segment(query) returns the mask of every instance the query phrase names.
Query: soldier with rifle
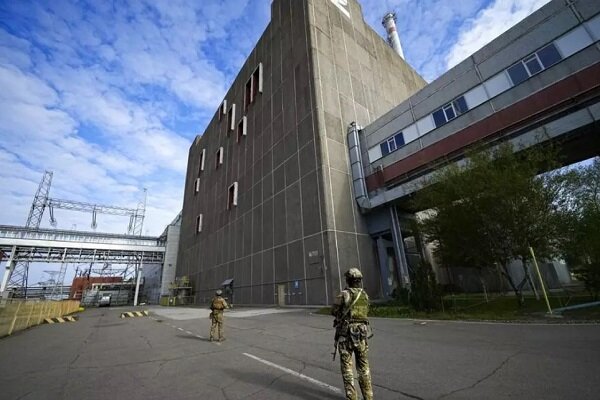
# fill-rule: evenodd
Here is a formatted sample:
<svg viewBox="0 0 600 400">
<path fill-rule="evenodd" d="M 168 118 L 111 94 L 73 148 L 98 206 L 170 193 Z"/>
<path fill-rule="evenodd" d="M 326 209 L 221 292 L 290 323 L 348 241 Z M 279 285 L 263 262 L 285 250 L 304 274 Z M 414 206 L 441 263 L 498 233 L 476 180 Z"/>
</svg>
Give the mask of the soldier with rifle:
<svg viewBox="0 0 600 400">
<path fill-rule="evenodd" d="M 209 341 L 217 340 L 221 342 L 225 340 L 223 333 L 224 332 L 223 325 L 223 316 L 224 310 L 230 307 L 226 301 L 222 296 L 222 290 L 218 289 L 215 293 L 210 306 L 211 312 L 209 316 L 212 321 Z"/>
<path fill-rule="evenodd" d="M 339 348 L 342 375 L 347 400 L 357 400 L 357 393 L 354 386 L 353 363 L 353 355 L 356 360 L 356 369 L 359 375 L 358 379 L 363 398 L 364 400 L 373 400 L 373 395 L 369 365 L 367 357 L 368 349 L 367 340 L 372 337 L 368 319 L 369 299 L 367 294 L 362 287 L 362 274 L 358 268 L 350 268 L 345 274 L 347 286 L 337 297 L 331 311 L 335 317 L 334 326 L 336 328 L 333 357 L 334 360 Z"/>
</svg>

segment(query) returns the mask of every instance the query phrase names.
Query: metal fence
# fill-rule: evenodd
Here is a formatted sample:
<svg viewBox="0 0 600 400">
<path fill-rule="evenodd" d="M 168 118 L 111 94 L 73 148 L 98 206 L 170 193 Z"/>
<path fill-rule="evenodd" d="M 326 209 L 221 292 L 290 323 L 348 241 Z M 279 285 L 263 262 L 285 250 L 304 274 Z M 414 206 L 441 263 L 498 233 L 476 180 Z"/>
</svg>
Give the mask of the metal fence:
<svg viewBox="0 0 600 400">
<path fill-rule="evenodd" d="M 14 332 L 26 329 L 32 326 L 41 324 L 45 318 L 50 318 L 61 317 L 78 311 L 80 304 L 78 300 L 54 301 L 33 301 L 12 299 L 8 302 L 0 306 L 0 337 L 10 335 Z"/>
</svg>

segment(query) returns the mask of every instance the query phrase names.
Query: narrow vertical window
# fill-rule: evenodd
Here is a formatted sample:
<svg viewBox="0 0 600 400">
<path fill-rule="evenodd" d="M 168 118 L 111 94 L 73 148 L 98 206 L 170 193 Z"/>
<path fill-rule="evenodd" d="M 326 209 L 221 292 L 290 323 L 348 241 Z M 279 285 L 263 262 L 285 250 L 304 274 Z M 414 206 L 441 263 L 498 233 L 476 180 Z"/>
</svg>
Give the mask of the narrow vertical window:
<svg viewBox="0 0 600 400">
<path fill-rule="evenodd" d="M 263 92 L 263 70 L 262 63 L 259 63 L 258 67 L 254 70 L 249 79 L 246 83 L 245 87 L 244 98 L 244 110 L 245 114 L 248 110 L 250 105 L 255 102 L 258 94 Z"/>
<path fill-rule="evenodd" d="M 228 189 L 228 202 L 227 209 L 232 209 L 233 207 L 238 205 L 238 182 L 234 182 Z"/>
<path fill-rule="evenodd" d="M 247 82 L 245 86 L 244 99 L 244 112 L 247 112 L 251 103 L 253 102 L 253 81 L 252 76 Z"/>
<path fill-rule="evenodd" d="M 395 137 L 393 137 L 387 140 L 387 141 L 389 152 L 392 152 L 396 150 L 397 149 L 396 140 L 395 142 Z"/>
<path fill-rule="evenodd" d="M 228 119 L 227 120 L 228 126 L 228 130 L 232 130 L 231 131 L 235 130 L 235 104 L 232 104 L 232 105 L 229 110 L 227 115 Z"/>
<path fill-rule="evenodd" d="M 219 108 L 218 113 L 218 120 L 221 121 L 223 116 L 227 114 L 227 101 L 228 100 L 224 99 Z"/>
<path fill-rule="evenodd" d="M 194 188 L 194 192 L 197 193 L 200 191 L 200 178 L 196 178 L 195 181 Z"/>
<path fill-rule="evenodd" d="M 218 169 L 221 164 L 222 166 L 223 162 L 223 147 L 221 147 L 217 150 L 216 154 L 215 167 L 215 169 Z"/>
<path fill-rule="evenodd" d="M 199 214 L 196 219 L 196 233 L 200 233 L 202 230 L 203 214 Z"/>
<path fill-rule="evenodd" d="M 263 72 L 262 63 L 259 63 L 258 67 L 257 67 L 252 76 L 252 102 L 254 102 L 255 101 L 258 94 L 263 92 Z"/>
<path fill-rule="evenodd" d="M 200 172 L 204 170 L 205 159 L 206 149 L 203 149 L 200 155 L 199 166 L 198 170 L 198 174 L 200 174 Z"/>
<path fill-rule="evenodd" d="M 453 108 L 452 104 L 449 104 L 443 107 L 446 119 L 446 121 L 449 121 L 455 118 L 456 116 L 456 114 Z"/>
<path fill-rule="evenodd" d="M 245 116 L 238 122 L 237 135 L 237 142 L 240 142 L 243 137 L 247 135 L 247 117 Z"/>
</svg>

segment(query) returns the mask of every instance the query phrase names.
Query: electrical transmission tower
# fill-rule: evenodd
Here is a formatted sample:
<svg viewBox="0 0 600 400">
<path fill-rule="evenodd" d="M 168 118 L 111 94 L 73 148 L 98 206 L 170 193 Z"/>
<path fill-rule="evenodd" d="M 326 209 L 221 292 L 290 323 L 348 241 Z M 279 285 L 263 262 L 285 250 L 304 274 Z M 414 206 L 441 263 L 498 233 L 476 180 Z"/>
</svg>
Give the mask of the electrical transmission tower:
<svg viewBox="0 0 600 400">
<path fill-rule="evenodd" d="M 29 228 L 38 229 L 40 225 L 44 211 L 47 205 L 49 192 L 53 175 L 52 171 L 45 171 L 44 175 L 37 189 L 28 217 L 25 227 Z M 20 296 L 26 297 L 27 283 L 28 281 L 29 261 L 20 261 L 16 263 L 8 281 L 7 287 L 23 291 L 20 293 L 14 293 Z"/>
<path fill-rule="evenodd" d="M 146 205 L 146 189 L 144 189 L 144 200 L 138 204 L 135 209 L 69 200 L 50 198 L 49 193 L 53 175 L 52 171 L 45 171 L 34 198 L 26 224 L 26 228 L 39 229 L 44 212 L 48 207 L 50 219 L 50 224 L 55 227 L 57 223 L 54 213 L 54 209 L 63 209 L 73 211 L 88 212 L 92 214 L 91 228 L 95 230 L 97 226 L 97 214 L 105 214 L 130 217 L 126 234 L 141 236 L 144 222 Z M 16 263 L 13 269 L 9 273 L 9 277 L 6 287 L 15 290 L 14 295 L 18 297 L 26 297 L 28 279 L 29 261 L 21 261 Z M 67 264 L 63 263 L 56 279 L 55 289 L 63 283 Z M 139 262 L 132 259 L 128 264 L 126 271 Z"/>
<path fill-rule="evenodd" d="M 54 214 L 54 209 L 63 209 L 73 211 L 90 212 L 92 215 L 91 229 L 96 229 L 97 225 L 97 214 L 104 214 L 122 216 L 129 216 L 130 219 L 127 231 L 127 235 L 141 235 L 141 231 L 145 214 L 145 203 L 139 203 L 136 209 L 113 206 L 95 204 L 70 200 L 48 198 L 46 206 L 48 207 L 50 216 L 50 222 L 52 226 L 57 226 L 57 221 Z"/>
</svg>

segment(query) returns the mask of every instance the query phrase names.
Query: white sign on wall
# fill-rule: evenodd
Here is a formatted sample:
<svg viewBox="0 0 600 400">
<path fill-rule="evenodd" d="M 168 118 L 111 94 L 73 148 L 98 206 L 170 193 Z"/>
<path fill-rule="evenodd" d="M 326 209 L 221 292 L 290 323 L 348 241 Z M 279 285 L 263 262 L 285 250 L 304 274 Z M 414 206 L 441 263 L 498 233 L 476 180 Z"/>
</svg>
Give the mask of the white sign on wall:
<svg viewBox="0 0 600 400">
<path fill-rule="evenodd" d="M 344 14 L 349 18 L 350 18 L 350 15 L 348 5 L 348 0 L 331 0 L 342 12 Z"/>
</svg>

